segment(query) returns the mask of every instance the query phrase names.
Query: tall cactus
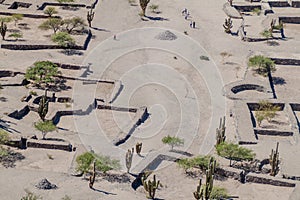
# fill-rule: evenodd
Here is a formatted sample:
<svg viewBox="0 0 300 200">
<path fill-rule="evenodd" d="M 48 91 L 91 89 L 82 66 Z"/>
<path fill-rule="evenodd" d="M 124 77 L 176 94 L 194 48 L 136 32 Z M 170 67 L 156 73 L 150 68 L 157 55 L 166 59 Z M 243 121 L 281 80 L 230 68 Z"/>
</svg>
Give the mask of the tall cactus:
<svg viewBox="0 0 300 200">
<path fill-rule="evenodd" d="M 139 156 L 140 155 L 142 147 L 142 143 L 137 142 L 136 145 L 136 152 Z"/>
<path fill-rule="evenodd" d="M 92 28 L 92 23 L 94 16 L 95 12 L 94 14 L 92 7 L 90 10 L 90 11 L 87 12 L 87 20 L 90 28 L 91 26 Z"/>
<path fill-rule="evenodd" d="M 131 168 L 133 156 L 134 150 L 134 149 L 133 147 L 131 151 L 129 148 L 126 154 L 126 164 L 127 172 L 129 173 L 130 168 Z"/>
<path fill-rule="evenodd" d="M 92 190 L 93 189 L 93 185 L 95 181 L 96 172 L 95 171 L 96 167 L 94 166 L 96 165 L 94 160 L 93 165 L 93 171 L 91 176 L 90 174 L 89 182 L 89 186 Z"/>
<path fill-rule="evenodd" d="M 140 0 L 140 6 L 142 10 L 142 16 L 145 16 L 146 9 L 148 4 L 150 1 L 151 0 Z"/>
<path fill-rule="evenodd" d="M 6 23 L 3 22 L 5 21 L 1 21 L 0 32 L 3 40 L 5 40 L 5 36 L 7 31 L 7 27 Z"/>
<path fill-rule="evenodd" d="M 279 168 L 279 153 L 278 149 L 279 145 L 279 142 L 277 142 L 276 149 L 275 151 L 272 149 L 269 161 L 270 161 L 271 169 L 270 175 L 272 176 L 276 176 L 277 172 L 278 174 Z"/>
<path fill-rule="evenodd" d="M 45 90 L 45 95 L 43 95 L 39 103 L 38 113 L 40 117 L 44 122 L 45 120 L 45 116 L 47 115 L 48 111 L 49 100 L 47 100 L 47 90 Z"/>
<path fill-rule="evenodd" d="M 222 143 L 223 141 L 224 143 L 226 138 L 225 133 L 226 128 L 225 125 L 225 115 L 222 120 L 222 118 L 220 118 L 220 121 L 219 128 L 216 129 L 216 146 Z"/>
<path fill-rule="evenodd" d="M 145 191 L 147 191 L 147 193 L 148 193 L 146 197 L 149 199 L 155 199 L 155 195 L 156 191 L 158 188 L 160 184 L 160 180 L 156 181 L 156 175 L 153 176 L 153 181 L 149 180 L 148 181 L 146 180 L 142 177 L 142 181 Z"/>
<path fill-rule="evenodd" d="M 204 196 L 203 191 L 204 193 L 202 185 L 202 179 L 199 180 L 199 185 L 198 185 L 196 190 L 194 193 L 193 191 L 194 197 L 196 200 L 201 200 L 199 199 L 203 200 L 203 194 Z"/>
<path fill-rule="evenodd" d="M 226 33 L 230 34 L 231 32 L 231 28 L 233 28 L 232 21 L 230 17 L 227 19 L 225 19 L 225 23 L 223 25 L 224 28 Z"/>
<path fill-rule="evenodd" d="M 193 193 L 195 198 L 195 199 L 200 200 L 200 199 L 203 200 L 204 197 L 206 199 L 204 200 L 208 200 L 210 197 L 213 187 L 214 171 L 215 173 L 216 162 L 212 156 L 209 163 L 209 166 L 207 170 L 206 169 L 206 174 L 205 185 L 202 186 L 202 180 L 200 179 L 198 187 L 197 185 L 197 190 Z"/>
</svg>

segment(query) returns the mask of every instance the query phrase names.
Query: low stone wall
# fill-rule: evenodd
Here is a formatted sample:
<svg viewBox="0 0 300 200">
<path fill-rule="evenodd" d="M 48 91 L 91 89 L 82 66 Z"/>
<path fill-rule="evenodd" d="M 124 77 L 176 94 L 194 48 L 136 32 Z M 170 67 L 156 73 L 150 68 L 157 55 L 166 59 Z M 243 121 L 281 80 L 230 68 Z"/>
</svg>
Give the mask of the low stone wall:
<svg viewBox="0 0 300 200">
<path fill-rule="evenodd" d="M 62 103 L 72 103 L 73 102 L 72 98 L 68 97 L 58 97 L 57 100 L 57 102 Z"/>
<path fill-rule="evenodd" d="M 292 1 L 291 6 L 295 8 L 300 8 L 300 1 Z"/>
<path fill-rule="evenodd" d="M 272 7 L 290 7 L 290 5 L 288 1 L 268 1 L 269 5 Z"/>
<path fill-rule="evenodd" d="M 98 109 L 112 110 L 116 111 L 127 112 L 132 112 L 136 113 L 138 109 L 136 108 L 130 108 L 118 107 L 107 105 L 98 105 L 97 108 Z"/>
<path fill-rule="evenodd" d="M 63 69 L 78 70 L 79 70 L 84 66 L 76 65 L 67 64 L 57 63 L 53 63 L 55 64 L 59 67 Z"/>
<path fill-rule="evenodd" d="M 18 74 L 20 73 L 16 72 L 15 72 L 7 70 L 0 70 L 0 78 L 7 77 L 13 77 L 17 75 Z"/>
<path fill-rule="evenodd" d="M 292 180 L 300 181 L 300 176 L 296 176 L 284 174 L 283 173 L 282 178 Z"/>
<path fill-rule="evenodd" d="M 291 65 L 300 66 L 300 60 L 298 59 L 293 59 L 277 58 L 269 58 L 275 62 L 275 64 L 282 65 Z"/>
<path fill-rule="evenodd" d="M 285 23 L 300 24 L 300 16 L 298 17 L 290 17 L 280 16 L 279 19 L 279 21 L 283 21 L 281 22 Z"/>
<path fill-rule="evenodd" d="M 254 10 L 255 9 L 260 9 L 261 11 L 261 5 L 234 5 L 234 9 L 235 7 L 238 11 L 245 12 L 250 12 Z"/>
<path fill-rule="evenodd" d="M 272 178 L 267 178 L 260 176 L 249 174 L 247 175 L 246 176 L 246 182 L 249 182 L 261 184 L 267 184 L 275 186 L 288 187 L 294 187 L 297 185 L 294 183 L 288 182 L 274 179 Z"/>
<path fill-rule="evenodd" d="M 254 131 L 255 134 L 257 135 L 261 135 L 276 136 L 293 136 L 293 132 L 289 131 L 281 131 L 273 130 L 259 129 L 255 128 Z"/>
<path fill-rule="evenodd" d="M 56 144 L 46 143 L 42 143 L 38 141 L 27 141 L 27 148 L 38 148 L 49 149 L 62 150 L 71 152 L 72 150 L 72 145 L 70 144 Z"/>
<path fill-rule="evenodd" d="M 259 108 L 259 103 L 247 103 L 247 105 L 250 111 L 257 111 Z M 285 104 L 283 103 L 270 103 L 274 106 L 278 106 L 279 107 L 279 111 L 283 111 L 285 107 Z"/>
<path fill-rule="evenodd" d="M 49 18 L 49 16 L 47 15 L 34 14 L 22 13 L 16 13 L 4 12 L 0 12 L 0 15 L 11 16 L 15 14 L 21 14 L 24 16 L 22 17 L 35 18 L 40 19 L 45 18 Z M 54 18 L 61 18 L 58 16 L 54 16 Z"/>
<path fill-rule="evenodd" d="M 69 48 L 63 46 L 57 45 L 38 45 L 20 44 L 3 44 L 2 43 L 1 48 L 13 50 L 33 50 L 50 49 L 68 49 L 81 50 L 85 50 L 84 47 L 85 46 L 80 46 L 76 45 Z"/>
<path fill-rule="evenodd" d="M 260 86 L 261 85 L 249 84 L 240 84 L 242 85 L 238 85 L 231 88 L 231 90 L 234 94 L 247 90 L 255 90 L 260 92 L 264 92 L 265 91 L 264 87 Z"/>
<path fill-rule="evenodd" d="M 19 2 L 13 2 L 10 7 L 7 8 L 10 9 L 18 9 L 20 7 L 25 8 L 29 8 L 32 4 L 31 3 Z"/>
<path fill-rule="evenodd" d="M 300 104 L 296 103 L 291 103 L 290 105 L 293 111 L 300 111 Z"/>
<path fill-rule="evenodd" d="M 79 4 L 65 3 L 61 3 L 49 2 L 45 2 L 40 6 L 39 6 L 38 10 L 43 10 L 46 8 L 44 7 L 50 6 L 54 6 L 69 7 L 80 7 L 78 8 L 82 7 L 86 7 L 86 5 L 84 4 Z"/>
</svg>

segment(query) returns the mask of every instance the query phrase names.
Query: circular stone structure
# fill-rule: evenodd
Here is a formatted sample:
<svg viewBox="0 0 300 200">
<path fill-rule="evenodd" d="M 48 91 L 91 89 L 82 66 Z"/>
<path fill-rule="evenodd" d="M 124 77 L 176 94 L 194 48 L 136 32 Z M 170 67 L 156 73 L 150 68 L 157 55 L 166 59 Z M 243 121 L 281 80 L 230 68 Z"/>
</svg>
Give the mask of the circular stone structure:
<svg viewBox="0 0 300 200">
<path fill-rule="evenodd" d="M 209 56 L 205 50 L 196 41 L 185 35 L 174 30 L 168 30 L 160 28 L 143 28 L 131 30 L 118 34 L 117 40 L 110 38 L 102 42 L 86 57 L 84 64 L 90 66 L 90 73 L 87 78 L 92 79 L 119 80 L 123 89 L 115 86 L 114 94 L 119 93 L 110 104 L 108 99 L 105 104 L 117 107 L 137 107 L 146 106 L 149 113 L 149 118 L 131 134 L 137 139 L 150 141 L 155 144 L 160 143 L 163 135 L 175 135 L 185 140 L 184 149 L 188 148 L 196 137 L 202 134 L 202 144 L 199 148 L 199 153 L 206 154 L 211 151 L 215 143 L 215 129 L 218 125 L 220 117 L 225 115 L 225 98 L 222 94 L 223 82 L 217 67 L 212 60 L 201 60 L 200 56 Z M 97 152 L 124 160 L 125 148 L 114 146 L 98 118 L 95 109 L 88 109 L 97 96 L 97 84 L 87 84 L 77 81 L 73 88 L 74 110 L 86 110 L 86 115 L 74 115 L 76 127 L 83 144 Z M 171 55 L 173 62 L 180 59 L 189 64 L 189 69 L 185 71 L 165 63 L 154 63 L 139 56 L 142 62 L 136 64 L 132 65 L 120 62 L 117 67 L 112 67 L 119 59 L 127 55 L 133 55 L 138 52 L 148 50 L 162 52 L 166 52 Z M 121 130 L 132 122 L 132 117 L 126 114 L 115 112 L 113 116 L 114 125 Z M 156 37 L 168 31 L 176 36 L 176 40 L 157 40 Z M 206 131 L 200 133 L 201 120 L 201 112 L 209 116 L 209 120 L 205 123 Z M 203 93 L 199 92 L 196 87 L 208 89 Z M 200 105 L 202 101 L 209 101 L 208 105 Z M 202 78 L 202 83 L 197 81 L 196 75 Z M 161 149 L 155 149 L 158 153 Z"/>
</svg>

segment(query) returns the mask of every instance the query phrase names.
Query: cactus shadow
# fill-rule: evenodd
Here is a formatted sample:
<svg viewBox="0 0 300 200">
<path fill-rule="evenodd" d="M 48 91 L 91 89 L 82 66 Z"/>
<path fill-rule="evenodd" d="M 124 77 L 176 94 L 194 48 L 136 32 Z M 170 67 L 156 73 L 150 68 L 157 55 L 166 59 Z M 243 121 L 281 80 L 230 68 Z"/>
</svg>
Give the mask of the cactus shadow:
<svg viewBox="0 0 300 200">
<path fill-rule="evenodd" d="M 98 192 L 102 193 L 106 195 L 116 195 L 118 194 L 108 192 L 94 188 L 91 188 L 92 190 Z"/>
</svg>

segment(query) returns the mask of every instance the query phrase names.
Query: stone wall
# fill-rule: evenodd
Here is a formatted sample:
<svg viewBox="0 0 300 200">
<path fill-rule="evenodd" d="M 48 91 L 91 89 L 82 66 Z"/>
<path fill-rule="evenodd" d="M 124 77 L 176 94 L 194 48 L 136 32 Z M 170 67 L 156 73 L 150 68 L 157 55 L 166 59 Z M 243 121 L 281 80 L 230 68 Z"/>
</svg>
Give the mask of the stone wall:
<svg viewBox="0 0 300 200">
<path fill-rule="evenodd" d="M 296 8 L 300 8 L 300 1 L 292 1 L 291 6 Z"/>
<path fill-rule="evenodd" d="M 267 178 L 260 176 L 258 176 L 253 174 L 250 174 L 246 175 L 246 182 L 251 182 L 261 184 L 267 184 L 275 186 L 288 187 L 294 187 L 297 185 L 294 183 L 285 181 L 277 180 L 273 178 Z"/>
<path fill-rule="evenodd" d="M 260 92 L 264 92 L 265 91 L 264 87 L 260 86 L 261 85 L 249 84 L 240 84 L 242 85 L 238 85 L 231 88 L 231 90 L 234 94 L 247 90 L 255 90 Z"/>
<path fill-rule="evenodd" d="M 291 103 L 290 105 L 293 111 L 300 111 L 300 104 L 296 103 Z"/>
<path fill-rule="evenodd" d="M 257 111 L 259 108 L 259 103 L 247 103 L 247 105 L 250 111 Z M 270 103 L 274 106 L 278 106 L 280 110 L 278 111 L 282 111 L 284 110 L 285 104 L 283 103 Z"/>
<path fill-rule="evenodd" d="M 130 108 L 118 107 L 107 105 L 98 105 L 97 108 L 98 109 L 112 110 L 116 111 L 127 112 L 132 112 L 136 113 L 137 112 L 137 108 Z"/>
<path fill-rule="evenodd" d="M 34 14 L 22 13 L 16 13 L 4 12 L 0 12 L 0 15 L 11 16 L 15 14 L 21 14 L 24 16 L 22 17 L 35 18 L 41 19 L 44 18 L 49 18 L 49 16 L 47 15 Z M 61 17 L 55 16 L 55 18 L 59 18 Z"/>
<path fill-rule="evenodd" d="M 300 17 L 290 17 L 280 16 L 279 19 L 279 21 L 283 21 L 281 22 L 285 23 L 300 24 Z"/>
<path fill-rule="evenodd" d="M 32 5 L 31 3 L 19 2 L 13 2 L 10 7 L 7 8 L 10 9 L 18 9 L 19 7 L 28 8 Z"/>
<path fill-rule="evenodd" d="M 56 144 L 46 143 L 42 143 L 37 140 L 36 141 L 30 140 L 32 141 L 27 141 L 27 147 L 30 148 L 38 148 L 49 149 L 62 150 L 71 152 L 72 150 L 72 145 L 70 144 Z"/>
<path fill-rule="evenodd" d="M 55 64 L 59 67 L 63 69 L 78 70 L 79 70 L 84 66 L 75 65 L 67 64 L 57 63 L 53 63 Z"/>
<path fill-rule="evenodd" d="M 259 129 L 255 128 L 254 131 L 255 134 L 258 135 L 262 135 L 277 136 L 293 136 L 293 132 L 289 131 L 281 131 L 273 130 Z"/>
<path fill-rule="evenodd" d="M 245 12 L 250 12 L 254 10 L 255 9 L 260 9 L 261 11 L 261 5 L 234 5 L 234 9 L 235 7 L 238 11 Z"/>
<path fill-rule="evenodd" d="M 38 45 L 20 44 L 3 44 L 2 43 L 1 48 L 13 50 L 33 50 L 50 49 L 69 49 L 80 50 L 84 50 L 84 46 L 80 46 L 76 45 L 69 48 L 63 46 L 57 45 Z"/>
<path fill-rule="evenodd" d="M 269 58 L 275 62 L 275 64 L 282 65 L 291 65 L 300 66 L 300 60 L 298 59 L 294 59 L 278 58 Z"/>
<path fill-rule="evenodd" d="M 272 7 L 290 7 L 290 5 L 288 1 L 268 1 L 269 5 Z"/>
<path fill-rule="evenodd" d="M 13 77 L 17 75 L 19 73 L 7 70 L 0 70 L 0 78 L 5 77 Z"/>
<path fill-rule="evenodd" d="M 39 6 L 38 10 L 43 10 L 46 8 L 44 7 L 50 6 L 54 6 L 69 7 L 86 7 L 86 5 L 85 4 L 81 4 L 65 3 L 61 3 L 49 2 L 45 2 L 40 6 Z"/>
</svg>

